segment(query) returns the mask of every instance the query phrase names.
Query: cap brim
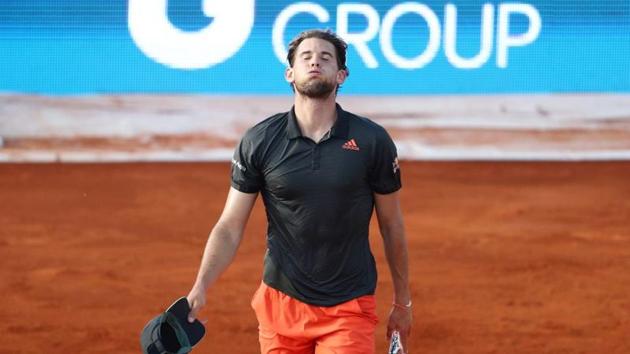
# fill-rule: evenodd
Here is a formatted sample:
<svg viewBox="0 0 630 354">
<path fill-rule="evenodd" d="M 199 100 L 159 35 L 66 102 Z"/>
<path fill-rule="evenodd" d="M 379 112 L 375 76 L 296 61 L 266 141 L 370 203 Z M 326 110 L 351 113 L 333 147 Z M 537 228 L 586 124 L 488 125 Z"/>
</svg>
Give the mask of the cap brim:
<svg viewBox="0 0 630 354">
<path fill-rule="evenodd" d="M 153 333 L 154 329 L 158 327 L 161 320 L 161 316 L 157 316 L 152 319 L 146 324 L 141 333 L 140 343 L 141 345 L 143 354 L 159 354 L 159 352 L 155 346 L 151 345 L 154 341 Z"/>
<path fill-rule="evenodd" d="M 193 346 L 201 340 L 205 334 L 205 327 L 199 320 L 195 319 L 193 323 L 188 322 L 188 315 L 190 312 L 190 306 L 188 302 L 186 297 L 182 297 L 175 302 L 165 311 L 170 313 L 175 316 L 188 337 L 190 342 L 190 345 Z"/>
</svg>

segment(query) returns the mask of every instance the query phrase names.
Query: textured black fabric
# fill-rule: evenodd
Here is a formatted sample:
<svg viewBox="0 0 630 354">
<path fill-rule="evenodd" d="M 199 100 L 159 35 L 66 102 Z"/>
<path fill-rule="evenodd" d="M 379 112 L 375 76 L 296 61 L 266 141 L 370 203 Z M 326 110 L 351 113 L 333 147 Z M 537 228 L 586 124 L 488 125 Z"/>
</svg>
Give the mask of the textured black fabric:
<svg viewBox="0 0 630 354">
<path fill-rule="evenodd" d="M 306 303 L 323 306 L 332 306 L 363 295 L 375 293 L 376 271 L 368 240 L 369 223 L 374 205 L 374 193 L 386 194 L 396 191 L 401 187 L 396 148 L 390 137 L 384 129 L 368 119 L 354 115 L 337 106 L 337 120 L 329 134 L 317 143 L 301 135 L 293 110 L 272 116 L 248 130 L 237 147 L 232 163 L 232 187 L 246 193 L 261 192 L 266 209 L 268 222 L 267 239 L 268 248 L 263 279 L 266 284 Z"/>
</svg>

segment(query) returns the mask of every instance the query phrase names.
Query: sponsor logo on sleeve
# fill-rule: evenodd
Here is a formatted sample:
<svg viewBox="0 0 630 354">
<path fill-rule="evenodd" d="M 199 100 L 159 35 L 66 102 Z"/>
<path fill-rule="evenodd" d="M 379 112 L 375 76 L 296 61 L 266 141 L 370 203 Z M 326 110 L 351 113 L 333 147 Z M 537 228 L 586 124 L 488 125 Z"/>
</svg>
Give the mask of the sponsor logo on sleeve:
<svg viewBox="0 0 630 354">
<path fill-rule="evenodd" d="M 395 161 L 392 163 L 393 170 L 393 174 L 396 174 L 400 169 L 398 158 L 397 157 L 393 160 Z"/>
<path fill-rule="evenodd" d="M 245 172 L 246 170 L 246 168 L 238 161 L 234 159 L 232 159 L 232 165 L 239 169 L 240 171 Z"/>
</svg>

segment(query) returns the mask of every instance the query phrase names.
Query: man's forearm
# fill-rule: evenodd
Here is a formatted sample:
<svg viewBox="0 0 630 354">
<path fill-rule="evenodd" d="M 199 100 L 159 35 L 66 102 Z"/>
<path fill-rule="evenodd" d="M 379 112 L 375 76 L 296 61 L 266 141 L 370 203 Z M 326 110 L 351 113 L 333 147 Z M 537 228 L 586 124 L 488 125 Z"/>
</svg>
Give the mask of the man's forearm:
<svg viewBox="0 0 630 354">
<path fill-rule="evenodd" d="M 195 284 L 195 286 L 200 286 L 204 289 L 208 289 L 226 269 L 233 260 L 242 238 L 242 231 L 234 231 L 218 223 L 213 229 L 208 238 Z"/>
<path fill-rule="evenodd" d="M 399 304 L 404 305 L 408 304 L 411 299 L 408 277 L 408 256 L 406 240 L 403 225 L 392 225 L 391 227 L 382 229 L 381 231 L 384 242 L 385 253 L 390 270 L 394 287 L 394 301 Z"/>
</svg>

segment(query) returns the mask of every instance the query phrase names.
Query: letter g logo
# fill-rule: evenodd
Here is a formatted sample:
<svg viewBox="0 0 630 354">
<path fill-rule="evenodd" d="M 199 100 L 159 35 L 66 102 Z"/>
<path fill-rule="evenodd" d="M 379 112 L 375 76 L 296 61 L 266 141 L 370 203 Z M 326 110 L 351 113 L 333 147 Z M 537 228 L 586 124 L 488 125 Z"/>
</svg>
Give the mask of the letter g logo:
<svg viewBox="0 0 630 354">
<path fill-rule="evenodd" d="M 206 16 L 214 18 L 212 22 L 202 30 L 195 32 L 185 32 L 174 26 L 169 20 L 167 14 L 167 0 L 129 0 L 128 17 L 128 24 L 131 35 L 136 44 L 144 54 L 158 62 L 177 69 L 202 69 L 223 62 L 235 54 L 243 46 L 253 28 L 255 7 L 254 0 L 203 0 L 203 11 Z"/>
</svg>

